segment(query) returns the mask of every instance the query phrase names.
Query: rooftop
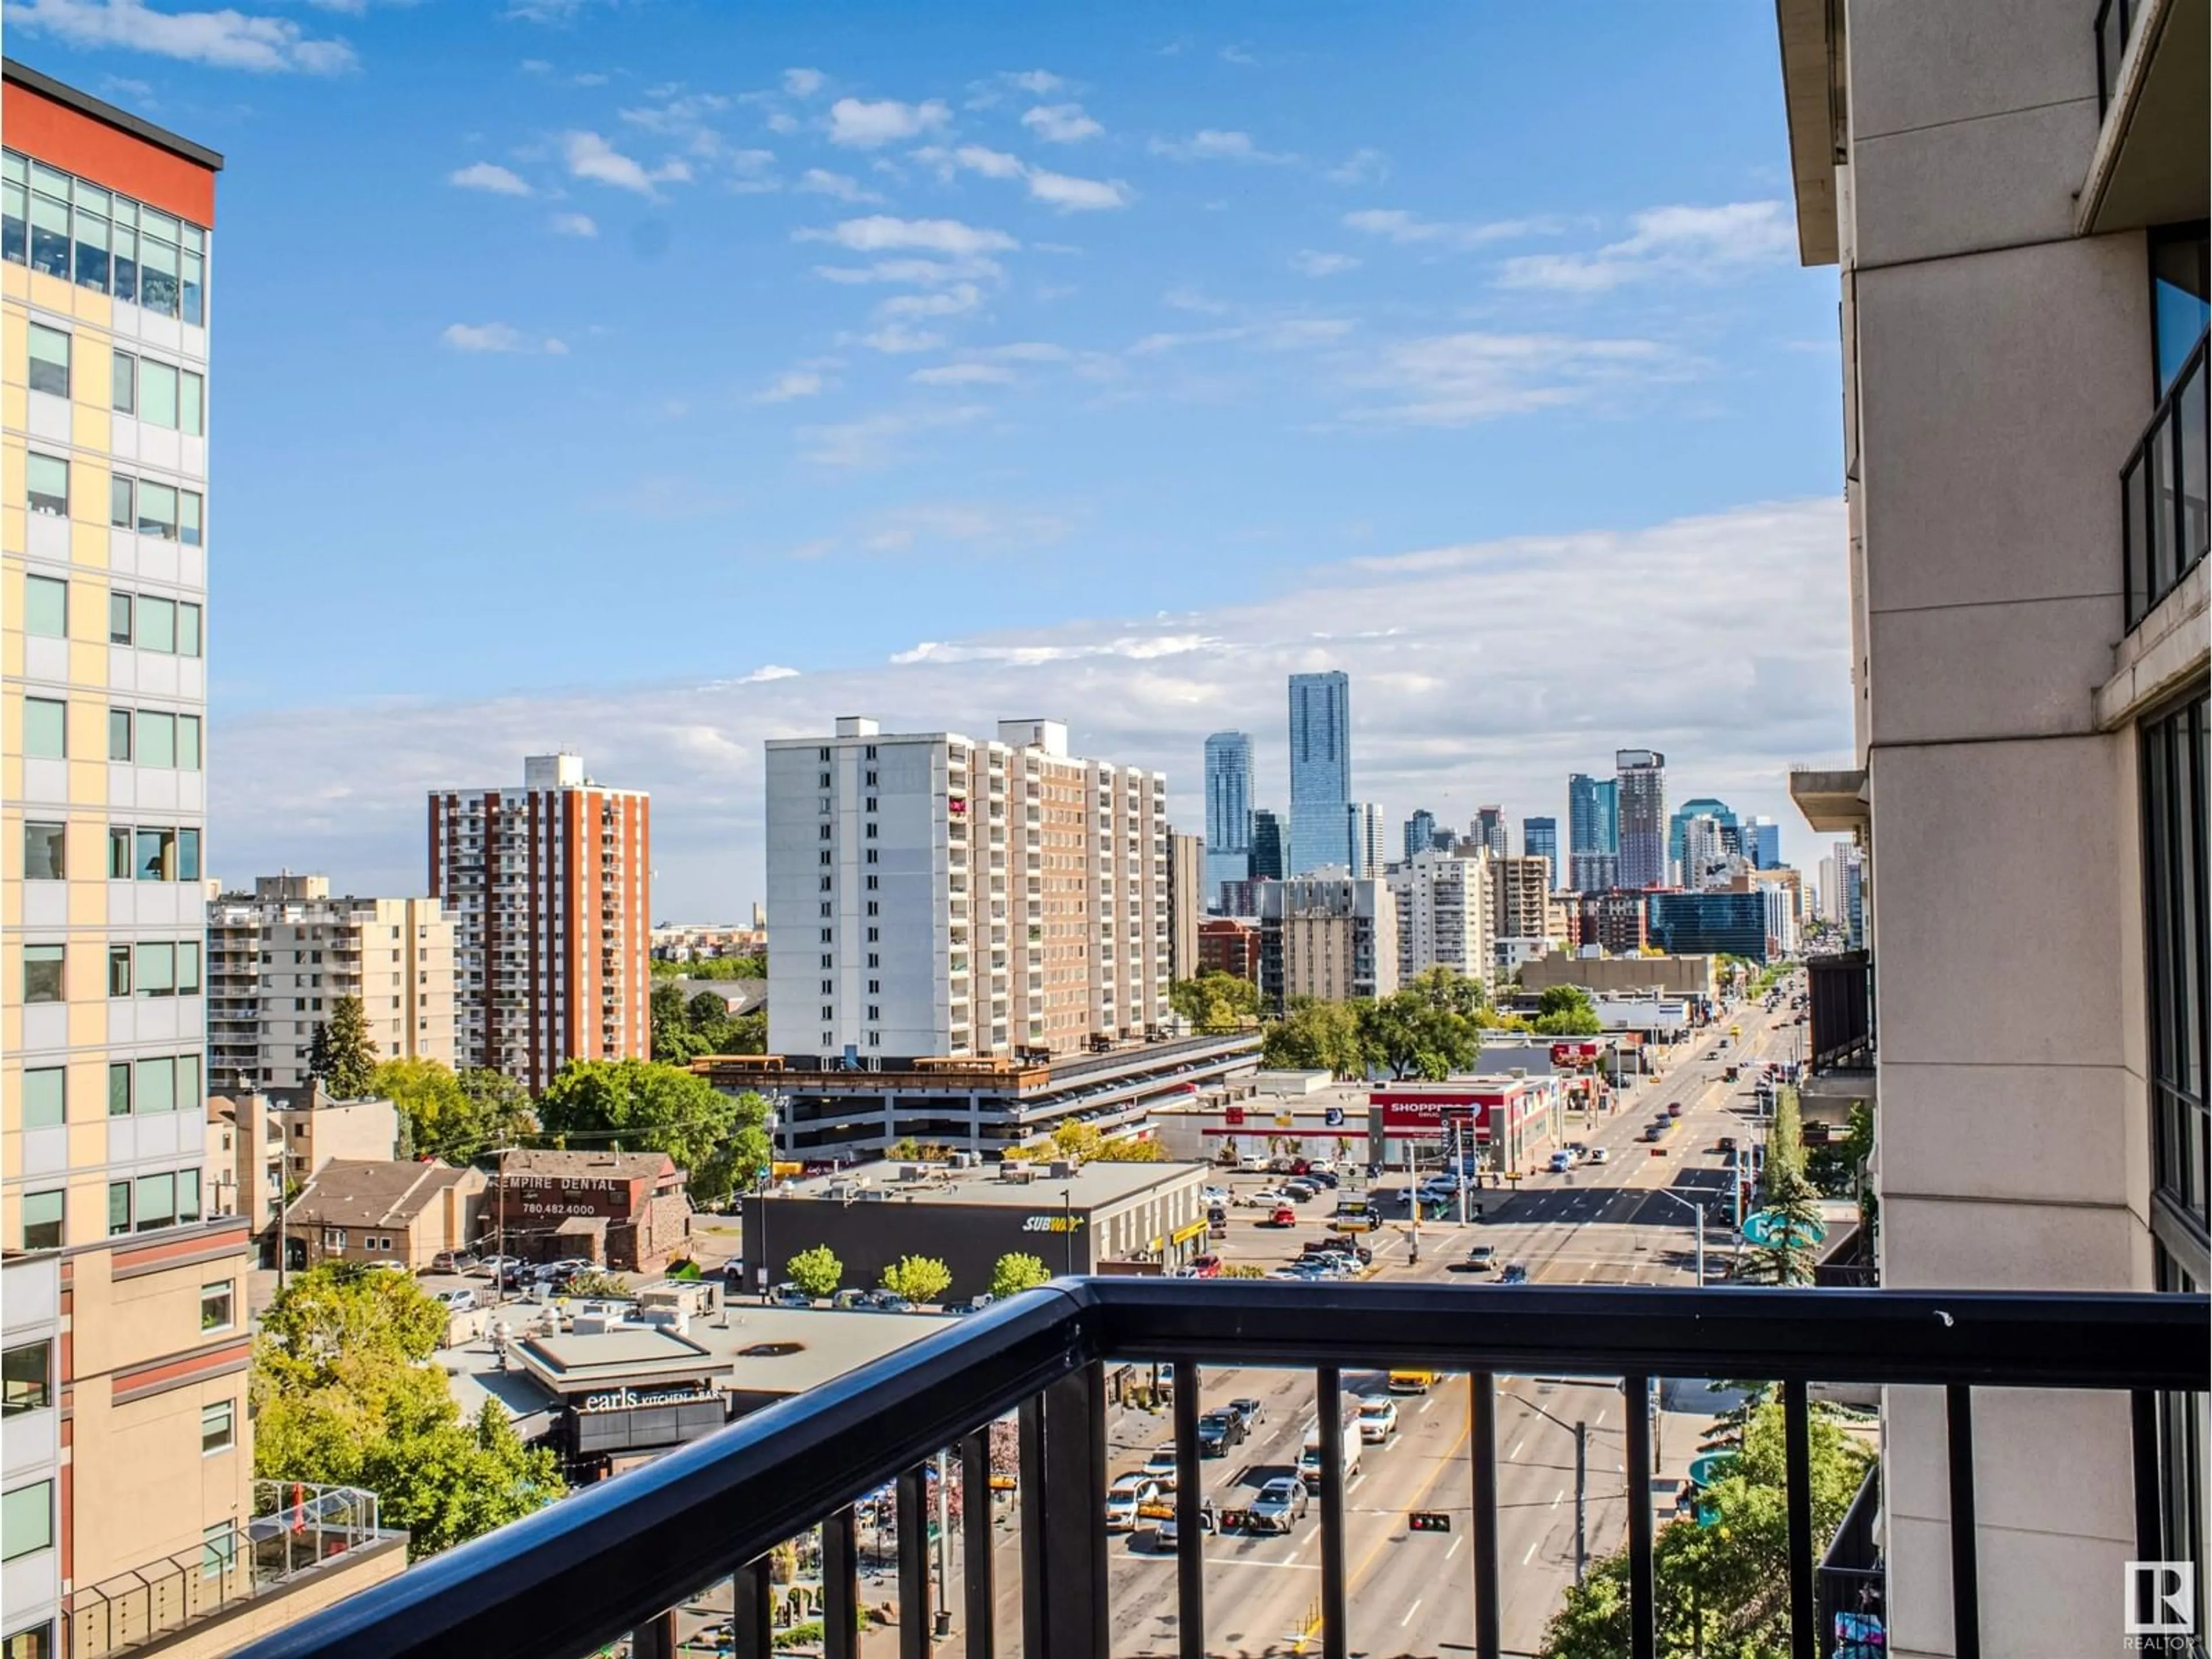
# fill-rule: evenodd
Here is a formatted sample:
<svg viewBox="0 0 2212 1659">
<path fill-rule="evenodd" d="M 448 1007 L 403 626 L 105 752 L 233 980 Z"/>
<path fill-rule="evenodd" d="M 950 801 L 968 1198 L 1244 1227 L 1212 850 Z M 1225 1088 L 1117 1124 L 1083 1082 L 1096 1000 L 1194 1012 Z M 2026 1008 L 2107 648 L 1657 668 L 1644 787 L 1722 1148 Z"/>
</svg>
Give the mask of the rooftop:
<svg viewBox="0 0 2212 1659">
<path fill-rule="evenodd" d="M 225 164 L 222 154 L 198 144 L 9 58 L 0 61 L 4 67 L 4 78 L 88 117 L 210 170 L 221 171 Z"/>
<path fill-rule="evenodd" d="M 518 1148 L 501 1154 L 499 1174 L 508 1178 L 530 1176 L 572 1179 L 653 1180 L 672 1172 L 675 1166 L 666 1153 L 583 1150 L 573 1151 Z"/>
<path fill-rule="evenodd" d="M 288 1221 L 299 1224 L 395 1226 L 407 1224 L 451 1188 L 474 1176 L 475 1171 L 433 1161 L 422 1162 L 338 1158 L 326 1163 L 311 1176 L 285 1212 Z"/>
<path fill-rule="evenodd" d="M 838 1173 L 789 1182 L 774 1190 L 773 1197 L 837 1201 L 852 1188 L 883 1192 L 886 1201 L 1033 1208 L 1045 1192 L 1057 1200 L 1064 1188 L 1075 1208 L 1097 1208 L 1119 1203 L 1153 1189 L 1202 1175 L 1206 1166 L 1197 1164 L 1090 1162 L 1063 1176 L 1051 1173 L 1057 1166 L 1043 1161 L 959 1169 L 882 1160 L 853 1166 Z M 1033 1170 L 1030 1179 L 1007 1178 L 1005 1170 Z M 908 1179 L 903 1172 L 915 1168 L 925 1172 L 921 1179 Z"/>
</svg>

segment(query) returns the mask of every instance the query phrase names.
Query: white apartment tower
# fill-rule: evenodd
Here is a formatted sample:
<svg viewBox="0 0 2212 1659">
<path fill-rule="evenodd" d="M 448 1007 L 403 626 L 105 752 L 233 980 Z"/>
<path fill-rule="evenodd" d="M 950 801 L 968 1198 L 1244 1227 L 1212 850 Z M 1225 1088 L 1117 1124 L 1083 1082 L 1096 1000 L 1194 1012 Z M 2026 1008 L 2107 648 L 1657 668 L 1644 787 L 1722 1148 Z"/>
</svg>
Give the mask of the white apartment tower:
<svg viewBox="0 0 2212 1659">
<path fill-rule="evenodd" d="M 878 1068 L 925 1057 L 1079 1052 L 1094 1038 L 1139 1036 L 1165 1021 L 1169 981 L 1169 852 L 1164 775 L 1069 756 L 1066 726 L 1045 719 L 1003 721 L 990 742 L 948 732 L 884 733 L 872 719 L 843 716 L 830 737 L 774 740 L 766 744 L 769 1048 L 781 1055 Z"/>
<path fill-rule="evenodd" d="M 418 1058 L 456 1064 L 453 925 L 435 898 L 331 897 L 325 876 L 286 874 L 257 878 L 252 892 L 224 893 L 208 905 L 209 1078 L 211 1091 L 223 1095 L 305 1084 L 310 1043 L 337 999 L 359 998 L 379 1059 Z"/>
<path fill-rule="evenodd" d="M 1391 866 L 1387 878 L 1393 903 L 1399 980 L 1402 983 L 1430 967 L 1447 966 L 1468 976 L 1487 980 L 1492 963 L 1495 927 L 1493 886 L 1498 864 L 1483 849 L 1469 854 L 1425 848 L 1408 860 Z"/>
<path fill-rule="evenodd" d="M 605 787 L 587 778 L 579 756 L 561 754 L 526 757 L 522 787 L 434 792 L 429 798 L 429 886 L 453 921 L 459 1064 L 501 1070 L 536 1092 L 546 1088 L 568 1060 L 646 1058 L 650 1052 L 650 800 L 646 792 Z"/>
</svg>

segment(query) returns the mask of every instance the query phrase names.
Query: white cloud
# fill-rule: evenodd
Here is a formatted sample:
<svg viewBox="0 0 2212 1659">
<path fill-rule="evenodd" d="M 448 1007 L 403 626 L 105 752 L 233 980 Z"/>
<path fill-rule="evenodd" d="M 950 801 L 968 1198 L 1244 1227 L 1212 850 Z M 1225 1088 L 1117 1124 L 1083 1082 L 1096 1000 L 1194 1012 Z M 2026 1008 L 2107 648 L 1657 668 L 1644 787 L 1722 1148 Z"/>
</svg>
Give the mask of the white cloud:
<svg viewBox="0 0 2212 1659">
<path fill-rule="evenodd" d="M 615 149 L 603 136 L 592 131 L 571 131 L 563 136 L 563 151 L 570 174 L 658 199 L 658 183 L 689 181 L 693 176 L 689 167 L 681 158 L 672 158 L 652 170 Z"/>
<path fill-rule="evenodd" d="M 821 89 L 827 79 L 823 71 L 810 68 L 791 68 L 784 70 L 781 77 L 781 83 L 784 91 L 791 96 L 801 99 L 810 99 Z"/>
<path fill-rule="evenodd" d="M 660 134 L 693 136 L 708 123 L 710 118 L 727 111 L 732 100 L 723 95 L 659 88 L 665 94 L 656 103 L 621 110 L 622 119 L 641 129 Z"/>
<path fill-rule="evenodd" d="M 567 344 L 556 337 L 532 339 L 511 325 L 499 321 L 479 325 L 452 324 L 442 331 L 441 338 L 448 348 L 467 354 L 568 355 Z"/>
<path fill-rule="evenodd" d="M 881 319 L 945 317 L 965 314 L 979 308 L 983 298 L 981 289 L 972 283 L 959 283 L 947 289 L 925 294 L 897 295 L 882 301 L 876 308 L 876 315 Z"/>
<path fill-rule="evenodd" d="M 1289 262 L 1292 270 L 1304 276 L 1318 278 L 1341 273 L 1358 268 L 1363 263 L 1358 258 L 1344 254 L 1305 250 L 1294 254 Z"/>
<path fill-rule="evenodd" d="M 960 406 L 882 413 L 848 422 L 799 428 L 797 434 L 803 459 L 825 467 L 855 470 L 879 467 L 900 453 L 900 441 L 914 434 L 967 425 L 988 412 L 979 405 Z"/>
<path fill-rule="evenodd" d="M 1021 123 L 1046 142 L 1065 143 L 1081 142 L 1100 136 L 1104 131 L 1101 124 L 1087 114 L 1079 103 L 1033 106 L 1022 116 Z"/>
<path fill-rule="evenodd" d="M 808 370 L 791 370 L 781 374 L 765 388 L 753 396 L 750 401 L 757 404 L 775 404 L 817 396 L 825 389 L 825 379 L 820 373 Z"/>
<path fill-rule="evenodd" d="M 1345 418 L 1364 423 L 1457 427 L 1500 416 L 1583 403 L 1601 393 L 1616 398 L 1623 386 L 1688 378 L 1698 366 L 1672 347 L 1642 339 L 1582 339 L 1554 335 L 1504 335 L 1468 332 L 1396 342 L 1384 347 L 1372 363 L 1351 375 L 1353 385 L 1383 392 L 1390 401 L 1351 410 Z"/>
<path fill-rule="evenodd" d="M 1046 96 L 1062 88 L 1066 84 L 1060 76 L 1042 69 L 1025 71 L 1006 73 L 1003 77 L 1011 85 L 1037 96 Z"/>
<path fill-rule="evenodd" d="M 315 39 L 289 19 L 248 15 L 233 8 L 194 11 L 156 11 L 137 0 L 8 0 L 3 16 L 8 27 L 45 34 L 77 49 L 120 48 L 214 67 L 260 72 L 341 73 L 358 67 L 356 53 L 343 39 Z"/>
<path fill-rule="evenodd" d="M 1432 244 L 1457 248 L 1474 247 L 1498 240 L 1511 240 L 1557 229 L 1556 222 L 1541 219 L 1514 219 L 1485 222 L 1469 222 L 1424 220 L 1406 210 L 1362 210 L 1343 215 L 1342 222 L 1349 228 L 1402 245 Z"/>
<path fill-rule="evenodd" d="M 599 232 L 595 221 L 587 215 L 578 212 L 563 212 L 553 216 L 550 222 L 550 227 L 556 234 L 588 239 L 596 237 Z"/>
<path fill-rule="evenodd" d="M 884 198 L 878 194 L 864 188 L 854 178 L 818 167 L 809 167 L 803 173 L 796 187 L 800 192 L 822 194 L 852 204 L 879 204 Z"/>
<path fill-rule="evenodd" d="M 825 280 L 846 285 L 897 283 L 927 287 L 961 281 L 1003 281 L 1005 270 L 997 262 L 980 256 L 946 260 L 905 258 L 876 260 L 865 266 L 815 266 L 814 273 Z"/>
<path fill-rule="evenodd" d="M 1063 212 L 1118 209 L 1128 206 L 1133 199 L 1133 191 L 1120 180 L 1105 181 L 1075 177 L 1031 167 L 1025 175 L 1030 197 Z"/>
<path fill-rule="evenodd" d="M 941 349 L 947 343 L 945 335 L 933 331 L 915 329 L 900 323 L 891 322 L 857 338 L 857 343 L 878 352 L 888 355 L 910 355 Z"/>
<path fill-rule="evenodd" d="M 532 193 L 531 185 L 508 167 L 480 161 L 450 174 L 448 182 L 457 187 L 508 195 L 526 197 Z"/>
<path fill-rule="evenodd" d="M 952 158 L 960 166 L 987 177 L 1003 179 L 1021 177 L 1024 171 L 1024 164 L 1013 155 L 976 145 L 963 145 L 952 153 Z"/>
<path fill-rule="evenodd" d="M 989 734 L 997 718 L 1018 713 L 1066 717 L 1074 750 L 1166 773 L 1176 823 L 1200 817 L 1202 738 L 1223 726 L 1253 732 L 1262 777 L 1286 775 L 1281 687 L 1289 672 L 1338 667 L 1352 676 L 1360 790 L 1395 827 L 1413 807 L 1468 801 L 1472 781 L 1512 815 L 1563 812 L 1566 775 L 1601 769 L 1617 743 L 1664 750 L 1681 793 L 1710 793 L 1784 822 L 1785 852 L 1815 856 L 1787 800 L 1786 765 L 1848 755 L 1850 741 L 1844 516 L 1838 500 L 1763 504 L 1636 528 L 1454 543 L 1338 565 L 1286 566 L 1249 598 L 1135 623 L 1115 613 L 914 643 L 889 660 L 855 658 L 773 678 L 765 666 L 732 678 L 580 686 L 574 690 L 236 710 L 225 726 L 226 787 L 214 802 L 213 836 L 238 868 L 320 867 L 345 872 L 356 891 L 410 890 L 422 880 L 422 801 L 431 789 L 508 775 L 515 754 L 579 746 L 598 775 L 654 793 L 654 915 L 704 919 L 736 913 L 763 888 L 763 741 L 826 732 L 838 714 L 877 713 L 900 729 Z M 860 534 L 914 531 L 915 544 L 1023 549 L 1022 508 L 959 501 L 887 514 Z M 1656 661 L 1666 672 L 1562 673 L 1560 664 Z M 1711 574 L 1728 570 L 1732 603 L 1712 604 Z M 999 539 L 962 543 L 956 532 L 971 519 Z"/>
<path fill-rule="evenodd" d="M 1324 169 L 1322 176 L 1331 182 L 1346 185 L 1381 182 L 1389 173 L 1388 159 L 1379 149 L 1363 147 L 1353 151 L 1342 162 Z"/>
<path fill-rule="evenodd" d="M 800 671 L 788 666 L 769 664 L 762 666 L 738 678 L 735 683 L 740 684 L 757 684 L 799 677 Z"/>
<path fill-rule="evenodd" d="M 1249 134 L 1243 131 L 1203 129 L 1184 139 L 1152 138 L 1148 146 L 1152 153 L 1184 161 L 1224 160 L 1243 162 L 1284 163 L 1296 159 L 1291 155 L 1265 151 L 1258 148 Z"/>
<path fill-rule="evenodd" d="M 944 219 L 908 219 L 878 214 L 845 221 L 829 229 L 802 229 L 794 233 L 795 240 L 827 241 L 855 252 L 868 252 L 909 250 L 957 258 L 1012 250 L 1019 244 L 1006 233 Z"/>
<path fill-rule="evenodd" d="M 873 148 L 942 129 L 949 123 L 949 110 L 942 101 L 933 100 L 914 105 L 893 100 L 867 101 L 848 97 L 836 100 L 830 107 L 829 137 L 832 143 L 855 148 Z"/>
<path fill-rule="evenodd" d="M 985 502 L 946 502 L 915 505 L 876 514 L 861 527 L 861 546 L 872 552 L 901 552 L 930 543 L 957 544 L 975 550 L 1028 550 L 1063 540 L 1073 527 L 1063 517 L 1021 507 Z"/>
<path fill-rule="evenodd" d="M 1794 224 L 1784 204 L 1770 200 L 1711 207 L 1667 206 L 1632 214 L 1631 236 L 1588 253 L 1530 255 L 1507 260 L 1498 278 L 1503 285 L 1592 292 L 1603 291 L 1627 283 L 1658 277 L 1718 280 L 1786 258 L 1796 248 Z"/>
<path fill-rule="evenodd" d="M 963 386 L 1006 384 L 1012 383 L 1016 378 L 1013 371 L 1000 366 L 980 362 L 934 366 L 915 371 L 908 378 L 917 384 L 937 386 Z"/>
</svg>

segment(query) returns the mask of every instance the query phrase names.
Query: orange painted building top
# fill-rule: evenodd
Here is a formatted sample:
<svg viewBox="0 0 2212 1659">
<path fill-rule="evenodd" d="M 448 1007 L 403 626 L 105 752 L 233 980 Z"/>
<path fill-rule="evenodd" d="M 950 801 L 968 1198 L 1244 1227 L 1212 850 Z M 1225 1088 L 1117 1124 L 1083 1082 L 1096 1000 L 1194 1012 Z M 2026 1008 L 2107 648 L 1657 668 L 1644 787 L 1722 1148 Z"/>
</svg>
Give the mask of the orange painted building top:
<svg viewBox="0 0 2212 1659">
<path fill-rule="evenodd" d="M 180 137 L 9 60 L 0 84 L 0 136 L 9 148 L 209 229 L 214 224 L 215 174 L 224 165 L 221 155 Z"/>
</svg>

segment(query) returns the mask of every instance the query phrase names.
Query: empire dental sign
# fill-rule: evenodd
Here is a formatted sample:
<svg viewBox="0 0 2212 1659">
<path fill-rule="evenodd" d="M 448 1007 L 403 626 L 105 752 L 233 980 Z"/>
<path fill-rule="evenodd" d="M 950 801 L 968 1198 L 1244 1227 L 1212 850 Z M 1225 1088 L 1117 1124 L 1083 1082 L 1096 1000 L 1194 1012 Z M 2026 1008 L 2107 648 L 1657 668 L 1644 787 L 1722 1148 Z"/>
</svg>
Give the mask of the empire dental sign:
<svg viewBox="0 0 2212 1659">
<path fill-rule="evenodd" d="M 637 1208 L 637 1183 L 626 1179 L 519 1173 L 508 1176 L 501 1183 L 507 1200 L 521 1216 L 574 1216 L 628 1218 Z"/>
</svg>

